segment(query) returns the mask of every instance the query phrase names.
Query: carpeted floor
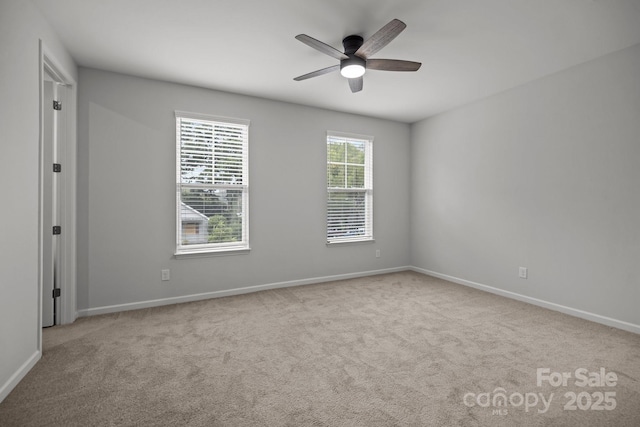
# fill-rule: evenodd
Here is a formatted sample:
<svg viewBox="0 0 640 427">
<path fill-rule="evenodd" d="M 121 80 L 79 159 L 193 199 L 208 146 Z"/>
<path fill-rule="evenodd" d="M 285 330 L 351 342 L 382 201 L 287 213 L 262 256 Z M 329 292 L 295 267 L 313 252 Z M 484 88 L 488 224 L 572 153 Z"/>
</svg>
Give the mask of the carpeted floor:
<svg viewBox="0 0 640 427">
<path fill-rule="evenodd" d="M 42 359 L 0 406 L 0 425 L 7 426 L 409 426 L 487 425 L 640 426 L 640 336 L 411 272 L 275 290 L 204 301 L 79 319 L 74 324 L 44 330 Z M 544 377 L 538 386 L 538 368 Z M 562 373 L 571 375 L 561 384 Z"/>
</svg>

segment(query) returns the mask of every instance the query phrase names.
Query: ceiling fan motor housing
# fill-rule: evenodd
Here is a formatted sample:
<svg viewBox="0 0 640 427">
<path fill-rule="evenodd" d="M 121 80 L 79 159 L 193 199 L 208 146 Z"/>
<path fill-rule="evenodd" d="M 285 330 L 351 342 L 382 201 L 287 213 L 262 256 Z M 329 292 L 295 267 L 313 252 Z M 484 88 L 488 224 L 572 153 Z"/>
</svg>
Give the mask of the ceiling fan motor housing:
<svg viewBox="0 0 640 427">
<path fill-rule="evenodd" d="M 345 50 L 344 53 L 348 55 L 354 54 L 362 45 L 364 40 L 361 36 L 355 35 L 351 35 L 344 38 L 342 43 Z"/>
<path fill-rule="evenodd" d="M 349 57 L 340 61 L 340 67 L 341 71 L 346 67 L 351 66 L 358 65 L 366 69 L 366 60 L 354 54 L 362 46 L 363 42 L 363 37 L 356 35 L 350 35 L 343 39 L 344 54 Z"/>
</svg>

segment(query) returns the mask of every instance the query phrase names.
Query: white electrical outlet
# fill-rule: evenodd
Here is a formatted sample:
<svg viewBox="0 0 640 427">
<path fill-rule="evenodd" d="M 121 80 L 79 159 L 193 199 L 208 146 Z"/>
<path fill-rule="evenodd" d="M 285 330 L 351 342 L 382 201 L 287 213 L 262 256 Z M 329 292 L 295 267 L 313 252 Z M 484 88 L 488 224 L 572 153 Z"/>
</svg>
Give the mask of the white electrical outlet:
<svg viewBox="0 0 640 427">
<path fill-rule="evenodd" d="M 165 269 L 161 270 L 161 280 L 164 281 L 169 281 L 170 279 L 170 270 L 168 269 Z"/>
<path fill-rule="evenodd" d="M 527 279 L 528 275 L 528 269 L 525 267 L 519 267 L 519 277 L 525 279 Z"/>
<path fill-rule="evenodd" d="M 375 256 L 376 254 L 376 258 L 380 258 L 381 254 L 381 253 L 380 249 L 376 249 Z"/>
</svg>

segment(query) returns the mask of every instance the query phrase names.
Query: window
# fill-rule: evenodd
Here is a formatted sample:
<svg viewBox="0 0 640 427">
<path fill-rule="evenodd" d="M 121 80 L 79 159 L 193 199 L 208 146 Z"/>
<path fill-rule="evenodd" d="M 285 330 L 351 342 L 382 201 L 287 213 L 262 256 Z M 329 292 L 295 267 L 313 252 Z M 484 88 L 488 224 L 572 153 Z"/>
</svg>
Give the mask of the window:
<svg viewBox="0 0 640 427">
<path fill-rule="evenodd" d="M 190 223 L 182 221 L 183 230 L 183 234 L 188 235 L 199 235 L 200 233 L 200 224 L 196 223 Z"/>
<path fill-rule="evenodd" d="M 177 236 L 176 254 L 249 250 L 248 229 L 248 120 L 223 118 L 176 111 L 177 164 L 176 179 L 177 222 L 176 226 Z"/>
<path fill-rule="evenodd" d="M 334 132 L 328 132 L 327 137 L 327 243 L 335 243 L 373 240 L 373 190 L 372 167 L 372 147 L 373 137 L 345 134 Z"/>
</svg>

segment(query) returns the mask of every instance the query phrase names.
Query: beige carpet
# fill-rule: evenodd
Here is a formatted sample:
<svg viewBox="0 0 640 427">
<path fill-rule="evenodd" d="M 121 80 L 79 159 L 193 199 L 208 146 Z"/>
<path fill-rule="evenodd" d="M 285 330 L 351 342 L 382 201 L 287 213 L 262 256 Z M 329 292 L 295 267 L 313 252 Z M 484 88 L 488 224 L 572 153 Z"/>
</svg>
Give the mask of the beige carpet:
<svg viewBox="0 0 640 427">
<path fill-rule="evenodd" d="M 0 406 L 0 425 L 5 426 L 182 426 L 404 426 L 485 425 L 640 426 L 640 336 L 410 272 L 404 272 L 359 279 L 268 291 L 225 298 L 80 319 L 72 325 L 44 330 L 44 357 Z M 581 387 L 581 368 L 591 378 L 602 369 L 616 376 L 618 381 Z M 566 385 L 537 384 L 537 368 L 548 368 L 552 381 L 563 372 L 571 373 Z M 507 396 L 506 404 L 500 407 L 500 392 Z"/>
</svg>

